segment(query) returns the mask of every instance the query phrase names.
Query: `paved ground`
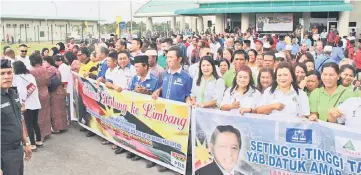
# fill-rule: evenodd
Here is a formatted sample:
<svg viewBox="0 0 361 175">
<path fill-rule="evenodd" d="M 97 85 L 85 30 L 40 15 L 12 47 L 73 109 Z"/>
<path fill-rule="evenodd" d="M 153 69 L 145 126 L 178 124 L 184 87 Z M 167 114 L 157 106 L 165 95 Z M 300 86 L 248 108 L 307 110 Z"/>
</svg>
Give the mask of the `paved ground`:
<svg viewBox="0 0 361 175">
<path fill-rule="evenodd" d="M 174 175 L 177 173 L 171 172 L 159 173 L 156 166 L 147 170 L 146 166 L 146 161 L 142 160 L 134 162 L 126 158 L 126 154 L 116 155 L 113 152 L 110 145 L 101 145 L 101 138 L 96 136 L 90 138 L 86 137 L 84 132 L 79 131 L 80 126 L 74 123 L 67 132 L 57 135 L 52 135 L 49 139 L 45 141 L 43 148 L 39 148 L 37 152 L 33 153 L 33 158 L 25 164 L 25 174 L 28 175 Z"/>
</svg>

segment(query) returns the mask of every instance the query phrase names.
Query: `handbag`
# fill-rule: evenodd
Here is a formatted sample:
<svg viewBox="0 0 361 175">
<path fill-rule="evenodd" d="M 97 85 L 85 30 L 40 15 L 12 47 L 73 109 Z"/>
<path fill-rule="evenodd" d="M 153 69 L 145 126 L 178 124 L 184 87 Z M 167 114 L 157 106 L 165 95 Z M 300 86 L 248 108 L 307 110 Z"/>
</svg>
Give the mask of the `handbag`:
<svg viewBox="0 0 361 175">
<path fill-rule="evenodd" d="M 20 76 L 22 79 L 29 83 L 26 87 L 27 91 L 27 99 L 30 95 L 31 97 L 31 94 L 35 91 L 37 87 L 31 82 L 29 81 L 25 78 L 21 76 Z"/>
<path fill-rule="evenodd" d="M 58 87 L 62 84 L 61 80 L 56 76 L 56 73 L 55 73 L 50 77 L 50 81 L 48 87 L 49 92 L 55 92 Z"/>
</svg>

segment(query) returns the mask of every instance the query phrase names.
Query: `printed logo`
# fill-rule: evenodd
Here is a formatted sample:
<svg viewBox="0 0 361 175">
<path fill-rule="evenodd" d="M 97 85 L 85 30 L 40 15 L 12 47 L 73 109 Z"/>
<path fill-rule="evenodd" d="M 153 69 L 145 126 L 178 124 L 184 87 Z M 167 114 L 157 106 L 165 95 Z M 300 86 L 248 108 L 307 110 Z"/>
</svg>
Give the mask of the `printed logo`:
<svg viewBox="0 0 361 175">
<path fill-rule="evenodd" d="M 146 87 L 149 88 L 150 88 L 150 84 L 146 84 Z"/>
<path fill-rule="evenodd" d="M 294 143 L 311 144 L 312 144 L 312 130 L 310 129 L 305 129 L 291 128 L 287 128 L 286 131 L 286 142 Z"/>
<path fill-rule="evenodd" d="M 182 170 L 184 170 L 186 167 L 186 156 L 183 155 L 175 152 L 171 152 L 171 161 L 172 165 L 177 167 Z"/>
<path fill-rule="evenodd" d="M 361 150 L 358 148 L 361 148 L 361 140 L 354 140 L 349 138 L 343 137 L 335 136 L 335 144 L 336 152 L 352 157 L 354 157 L 361 158 Z"/>
<path fill-rule="evenodd" d="M 10 104 L 8 101 L 7 103 L 1 104 L 0 107 L 1 109 L 6 107 L 11 105 Z"/>
<path fill-rule="evenodd" d="M 295 95 L 292 99 L 293 102 L 297 102 L 297 97 Z"/>
</svg>

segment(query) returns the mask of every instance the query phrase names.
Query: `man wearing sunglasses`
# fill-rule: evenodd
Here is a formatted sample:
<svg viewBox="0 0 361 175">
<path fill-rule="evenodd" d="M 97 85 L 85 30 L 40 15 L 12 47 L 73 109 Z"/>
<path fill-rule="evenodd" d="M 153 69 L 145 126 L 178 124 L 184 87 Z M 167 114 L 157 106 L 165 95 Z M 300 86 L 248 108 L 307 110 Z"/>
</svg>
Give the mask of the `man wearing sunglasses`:
<svg viewBox="0 0 361 175">
<path fill-rule="evenodd" d="M 15 59 L 21 61 L 25 64 L 25 65 L 28 70 L 30 70 L 32 67 L 30 63 L 29 56 L 27 56 L 28 48 L 29 47 L 25 44 L 20 44 L 19 47 L 19 51 L 20 55 Z"/>
</svg>

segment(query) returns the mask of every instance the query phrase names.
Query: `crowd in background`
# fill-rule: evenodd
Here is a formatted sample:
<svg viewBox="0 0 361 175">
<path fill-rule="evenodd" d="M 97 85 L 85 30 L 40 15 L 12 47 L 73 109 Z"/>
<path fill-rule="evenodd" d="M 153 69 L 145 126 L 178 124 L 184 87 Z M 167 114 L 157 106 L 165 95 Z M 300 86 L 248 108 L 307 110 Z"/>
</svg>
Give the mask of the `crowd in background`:
<svg viewBox="0 0 361 175">
<path fill-rule="evenodd" d="M 268 34 L 261 37 L 255 35 L 250 31 L 243 33 L 230 33 L 195 35 L 185 37 L 180 34 L 167 38 L 156 37 L 145 39 L 136 38 L 129 40 L 113 36 L 107 41 L 102 39 L 98 42 L 89 45 L 85 43 L 75 44 L 73 38 L 66 44 L 59 42 L 55 47 L 38 50 L 28 55 L 28 46 L 24 44 L 19 45 L 19 53 L 16 57 L 14 50 L 4 46 L 4 55 L 2 59 L 8 59 L 12 61 L 15 74 L 13 87 L 18 90 L 19 96 L 26 108 L 24 115 L 33 151 L 43 145 L 43 141 L 52 133 L 57 134 L 67 130 L 69 123 L 69 94 L 72 90 L 71 70 L 84 77 L 93 79 L 120 93 L 124 90 L 150 95 L 155 99 L 159 97 L 184 103 L 201 108 L 211 108 L 240 114 L 261 114 L 284 119 L 297 117 L 315 121 L 324 121 L 354 127 L 361 127 L 361 109 L 360 86 L 358 80 L 361 69 L 361 39 L 339 36 L 336 31 L 331 31 L 326 34 L 322 32 L 319 37 L 311 36 L 307 33 L 302 39 L 292 35 L 284 35 Z M 126 157 L 135 161 L 141 158 L 129 151 Z M 116 155 L 127 151 L 113 144 Z M 89 113 L 79 118 L 89 125 Z M 156 165 L 152 162 L 147 162 L 147 169 Z M 86 136 L 90 137 L 96 135 L 89 131 Z M 159 167 L 159 171 L 166 171 L 166 167 Z M 101 144 L 110 144 L 107 140 L 103 140 Z"/>
</svg>

